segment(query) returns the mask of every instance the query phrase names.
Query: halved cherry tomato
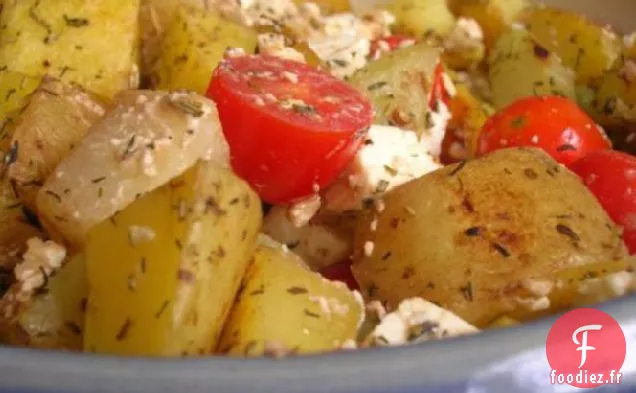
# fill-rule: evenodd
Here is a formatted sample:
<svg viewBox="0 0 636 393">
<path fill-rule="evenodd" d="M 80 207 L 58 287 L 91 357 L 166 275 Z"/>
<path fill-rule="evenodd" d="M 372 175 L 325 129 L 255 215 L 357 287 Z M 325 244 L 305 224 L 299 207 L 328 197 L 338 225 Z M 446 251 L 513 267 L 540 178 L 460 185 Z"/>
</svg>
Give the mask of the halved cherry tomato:
<svg viewBox="0 0 636 393">
<path fill-rule="evenodd" d="M 435 70 L 429 101 L 429 107 L 434 108 L 436 107 L 438 101 L 443 102 L 446 106 L 450 106 L 451 96 L 448 90 L 447 90 L 444 78 L 445 73 L 445 69 L 442 63 L 438 63 Z"/>
<path fill-rule="evenodd" d="M 377 59 L 382 56 L 382 54 L 390 52 L 394 50 L 398 49 L 404 45 L 408 45 L 417 41 L 411 37 L 403 35 L 395 34 L 375 40 L 371 42 L 370 51 L 370 57 L 373 59 Z"/>
<path fill-rule="evenodd" d="M 533 146 L 542 148 L 559 162 L 568 165 L 592 151 L 610 149 L 611 144 L 601 128 L 582 110 L 573 102 L 563 97 L 551 96 L 539 96 L 520 99 L 492 116 L 486 123 L 482 129 L 479 140 L 477 153 L 481 155 L 499 149 L 516 146 Z"/>
<path fill-rule="evenodd" d="M 572 164 L 570 168 L 582 178 L 584 182 L 596 197 L 613 220 L 624 228 L 623 238 L 631 254 L 636 253 L 636 158 L 628 154 L 611 150 L 593 152 Z"/>
<path fill-rule="evenodd" d="M 320 273 L 326 278 L 330 280 L 339 281 L 344 283 L 352 290 L 359 290 L 359 286 L 352 273 L 351 268 L 351 261 L 344 261 L 329 266 L 321 270 Z"/>
<path fill-rule="evenodd" d="M 216 102 L 223 130 L 230 147 L 233 169 L 256 190 L 264 201 L 275 204 L 289 203 L 307 196 L 329 185 L 337 177 L 359 149 L 373 120 L 373 106 L 362 94 L 346 83 L 305 64 L 264 55 L 226 57 L 214 72 L 207 94 Z"/>
</svg>

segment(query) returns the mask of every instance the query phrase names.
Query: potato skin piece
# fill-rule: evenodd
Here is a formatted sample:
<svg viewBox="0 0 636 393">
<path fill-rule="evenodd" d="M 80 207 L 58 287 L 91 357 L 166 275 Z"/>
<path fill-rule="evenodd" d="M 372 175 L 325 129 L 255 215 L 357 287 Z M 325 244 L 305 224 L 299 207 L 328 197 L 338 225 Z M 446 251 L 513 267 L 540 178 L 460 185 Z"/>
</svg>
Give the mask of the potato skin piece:
<svg viewBox="0 0 636 393">
<path fill-rule="evenodd" d="M 391 124 L 415 131 L 419 136 L 428 131 L 427 119 L 429 93 L 433 83 L 434 73 L 440 57 L 441 51 L 426 44 L 423 43 L 396 50 L 383 56 L 379 59 L 371 62 L 357 72 L 348 81 L 371 100 L 376 110 L 375 124 Z"/>
<path fill-rule="evenodd" d="M 604 72 L 610 68 L 621 52 L 621 43 L 618 37 L 609 27 L 597 25 L 579 13 L 546 6 L 537 6 L 530 11 L 526 22 L 530 33 L 548 50 L 557 54 L 566 66 L 573 69 L 577 75 L 577 83 L 586 83 L 603 75 Z"/>
<path fill-rule="evenodd" d="M 166 90 L 186 89 L 202 94 L 206 92 L 212 73 L 223 58 L 226 49 L 236 47 L 244 49 L 246 53 L 253 53 L 256 47 L 256 34 L 253 30 L 221 17 L 217 13 L 208 12 L 190 7 L 183 6 L 176 9 L 176 14 L 166 32 L 160 47 L 161 53 L 157 62 L 154 66 L 151 82 L 157 89 Z"/>
<path fill-rule="evenodd" d="M 626 249 L 618 230 L 593 196 L 576 175 L 563 168 L 539 149 L 516 148 L 496 151 L 484 157 L 446 167 L 404 185 L 387 194 L 384 200 L 387 209 L 380 214 L 370 214 L 358 224 L 353 271 L 366 297 L 387 302 L 389 308 L 395 307 L 402 299 L 420 296 L 454 312 L 475 326 L 484 327 L 502 314 L 521 321 L 530 319 L 535 312 L 528 306 L 533 304 L 538 307 L 541 296 L 535 298 L 524 285 L 529 280 L 551 280 L 556 272 L 573 267 L 620 259 L 626 256 Z M 375 233 L 370 228 L 373 219 L 378 220 Z M 367 243 L 375 246 L 369 256 Z"/>
<path fill-rule="evenodd" d="M 86 248 L 88 279 L 90 287 L 84 342 L 84 350 L 122 355 L 178 356 L 204 355 L 213 351 L 253 251 L 262 220 L 262 213 L 259 199 L 249 186 L 230 171 L 213 163 L 200 161 L 196 166 L 166 185 L 141 198 L 119 213 L 95 227 L 90 233 Z M 140 228 L 151 231 L 153 238 L 139 233 Z"/>
<path fill-rule="evenodd" d="M 222 165 L 229 165 L 228 147 L 221 130 L 215 104 L 211 100 L 192 93 L 169 93 L 157 91 L 128 91 L 119 94 L 114 101 L 114 109 L 110 111 L 92 128 L 81 142 L 58 166 L 39 191 L 36 202 L 40 218 L 50 228 L 61 234 L 71 248 L 78 250 L 82 248 L 87 232 L 96 224 L 110 217 L 142 195 L 164 184 L 193 166 L 199 158 L 206 157 Z"/>
<path fill-rule="evenodd" d="M 60 0 L 52 1 L 30 0 L 4 0 L 0 23 L 4 27 L 0 32 L 0 67 L 34 76 L 51 75 L 67 82 L 74 82 L 97 94 L 107 97 L 111 97 L 121 90 L 138 87 L 138 68 L 137 63 L 139 34 L 138 22 L 139 0 Z"/>
<path fill-rule="evenodd" d="M 558 55 L 548 50 L 524 29 L 515 28 L 502 35 L 493 49 L 488 59 L 489 67 L 489 79 L 491 86 L 493 103 L 498 110 L 521 98 L 536 95 L 558 95 L 575 99 L 575 73 L 564 65 Z"/>
<path fill-rule="evenodd" d="M 0 337 L 8 344 L 33 348 L 67 350 L 73 350 L 78 351 L 82 349 L 82 336 L 84 325 L 84 313 L 88 288 L 85 273 L 85 259 L 82 254 L 78 254 L 67 261 L 58 273 L 49 278 L 46 290 L 35 294 L 25 303 L 18 302 L 15 297 L 5 295 L 0 302 L 0 310 L 4 310 L 12 303 L 15 311 L 11 317 L 7 319 L 0 318 Z M 14 284 L 8 294 L 15 293 L 18 289 L 18 284 Z"/>
<path fill-rule="evenodd" d="M 32 95 L 30 101 L 17 120 L 11 144 L 19 147 L 16 160 L 8 166 L 7 174 L 14 183 L 18 194 L 24 205 L 33 212 L 37 212 L 36 201 L 37 193 L 46 179 L 75 146 L 79 144 L 90 127 L 100 119 L 106 111 L 106 103 L 76 86 L 67 85 L 47 75 Z"/>
<path fill-rule="evenodd" d="M 243 281 L 242 288 L 226 325 L 218 349 L 220 353 L 238 356 L 282 355 L 288 353 L 301 354 L 323 352 L 337 349 L 348 340 L 354 340 L 363 314 L 362 306 L 344 284 L 330 281 L 307 269 L 295 254 L 284 250 L 282 245 L 271 241 L 259 244 Z M 279 349 L 283 353 L 274 353 L 274 349 Z"/>
</svg>

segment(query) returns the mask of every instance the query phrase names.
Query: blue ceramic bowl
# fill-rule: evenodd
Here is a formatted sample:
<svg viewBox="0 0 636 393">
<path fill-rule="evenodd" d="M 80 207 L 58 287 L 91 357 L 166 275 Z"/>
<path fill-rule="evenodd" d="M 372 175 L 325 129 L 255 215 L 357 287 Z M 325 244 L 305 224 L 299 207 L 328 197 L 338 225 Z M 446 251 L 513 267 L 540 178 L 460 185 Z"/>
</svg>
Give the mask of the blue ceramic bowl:
<svg viewBox="0 0 636 393">
<path fill-rule="evenodd" d="M 0 391 L 20 393 L 96 393 L 100 392 L 119 393 L 209 392 L 218 393 L 387 393 L 546 393 L 575 391 L 574 387 L 550 385 L 550 370 L 545 353 L 545 340 L 555 317 L 515 328 L 489 331 L 482 334 L 407 347 L 363 350 L 334 354 L 291 358 L 282 360 L 262 359 L 245 360 L 216 357 L 198 360 L 166 360 L 110 357 L 8 348 L 0 348 Z M 636 392 L 636 296 L 605 304 L 599 307 L 614 317 L 623 327 L 627 341 L 627 356 L 620 385 L 606 386 L 599 390 L 609 392 Z"/>
<path fill-rule="evenodd" d="M 216 357 L 197 360 L 169 360 L 111 357 L 0 347 L 0 392 L 23 393 L 166 393 L 170 392 L 207 393 L 453 393 L 558 393 L 578 390 L 564 385 L 550 385 L 550 370 L 545 353 L 545 340 L 555 317 L 515 328 L 489 331 L 478 335 L 400 348 L 362 350 L 351 352 L 277 360 L 265 359 L 235 359 Z M 615 318 L 622 325 L 627 341 L 627 356 L 620 385 L 608 385 L 598 390 L 606 392 L 636 392 L 636 296 L 598 306 Z M 629 31 L 636 26 L 636 0 L 543 0 L 544 2 L 579 10 L 599 20 Z"/>
</svg>

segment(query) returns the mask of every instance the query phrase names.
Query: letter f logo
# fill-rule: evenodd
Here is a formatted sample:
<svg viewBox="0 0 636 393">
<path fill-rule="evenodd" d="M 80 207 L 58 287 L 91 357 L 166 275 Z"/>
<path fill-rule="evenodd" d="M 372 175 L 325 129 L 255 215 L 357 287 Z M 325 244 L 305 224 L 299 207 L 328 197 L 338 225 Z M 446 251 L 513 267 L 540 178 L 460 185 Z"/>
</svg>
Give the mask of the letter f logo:
<svg viewBox="0 0 636 393">
<path fill-rule="evenodd" d="M 580 345 L 577 349 L 577 351 L 581 351 L 581 362 L 578 368 L 580 369 L 586 363 L 588 350 L 595 350 L 596 348 L 588 345 L 588 331 L 593 330 L 597 330 L 597 331 L 602 329 L 602 325 L 586 325 L 582 326 L 575 330 L 572 336 L 572 339 L 575 344 Z M 580 343 L 577 337 L 581 333 L 582 339 Z"/>
</svg>

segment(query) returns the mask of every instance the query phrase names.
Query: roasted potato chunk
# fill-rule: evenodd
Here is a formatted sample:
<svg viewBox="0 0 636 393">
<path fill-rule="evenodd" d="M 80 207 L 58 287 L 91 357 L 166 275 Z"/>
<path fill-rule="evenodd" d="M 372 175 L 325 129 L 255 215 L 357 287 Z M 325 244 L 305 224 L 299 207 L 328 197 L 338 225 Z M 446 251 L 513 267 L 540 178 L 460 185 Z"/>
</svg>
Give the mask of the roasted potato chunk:
<svg viewBox="0 0 636 393">
<path fill-rule="evenodd" d="M 0 272 L 5 271 L 11 271 L 15 265 L 20 259 L 21 254 L 25 249 L 27 240 L 32 237 L 43 236 L 40 230 L 36 225 L 38 224 L 32 220 L 32 215 L 24 210 L 22 204 L 18 198 L 13 187 L 7 178 L 0 180 Z M 1 279 L 0 274 L 0 285 L 4 284 Z"/>
<path fill-rule="evenodd" d="M 449 166 L 415 180 L 388 193 L 384 200 L 386 208 L 381 214 L 370 214 L 361 221 L 355 236 L 356 244 L 353 270 L 367 298 L 386 302 L 390 309 L 406 298 L 420 296 L 454 312 L 475 326 L 483 327 L 503 314 L 523 322 L 542 312 L 554 311 L 563 304 L 551 304 L 546 294 L 534 289 L 529 281 L 553 280 L 556 273 L 566 269 L 625 258 L 626 250 L 617 227 L 578 177 L 561 166 L 539 149 L 514 148 L 497 151 L 480 158 Z M 372 220 L 377 220 L 377 231 L 370 230 Z"/>
<path fill-rule="evenodd" d="M 93 127 L 82 141 L 48 178 L 37 195 L 37 207 L 40 217 L 49 227 L 60 233 L 72 248 L 80 249 L 84 242 L 86 233 L 96 224 L 110 217 L 142 195 L 164 184 L 196 163 L 199 158 L 205 157 L 219 163 L 228 165 L 228 147 L 220 129 L 218 117 L 214 103 L 206 98 L 194 94 L 141 91 L 130 91 L 119 94 L 114 102 L 115 108 Z"/>
<path fill-rule="evenodd" d="M 39 82 L 38 78 L 28 76 L 21 73 L 2 70 L 0 73 L 0 149 L 4 155 L 8 149 L 13 131 L 15 119 L 18 115 L 20 110 L 27 104 L 31 94 L 37 87 Z"/>
<path fill-rule="evenodd" d="M 5 310 L 11 306 L 10 318 L 0 319 L 0 335 L 8 344 L 47 349 L 82 350 L 82 335 L 84 324 L 84 314 L 88 290 L 85 272 L 85 258 L 79 254 L 71 259 L 54 275 L 48 278 L 46 286 L 38 290 L 25 301 L 21 301 L 17 295 L 20 290 L 20 283 L 15 284 L 0 302 L 0 309 Z"/>
<path fill-rule="evenodd" d="M 283 246 L 272 241 L 267 241 L 260 244 L 247 271 L 240 294 L 227 322 L 219 347 L 219 352 L 232 355 L 260 356 L 264 354 L 276 356 L 292 353 L 312 353 L 329 351 L 340 348 L 345 342 L 356 339 L 358 326 L 363 317 L 363 308 L 354 295 L 344 284 L 330 281 L 311 271 L 298 262 L 298 257 L 288 251 L 284 250 Z"/>
<path fill-rule="evenodd" d="M 426 133 L 428 129 L 427 115 L 430 90 L 433 82 L 434 72 L 440 58 L 440 51 L 426 44 L 418 44 L 410 47 L 399 49 L 375 61 L 371 62 L 352 76 L 349 82 L 372 100 L 376 110 L 376 123 L 395 125 L 414 131 L 419 135 Z"/>
<path fill-rule="evenodd" d="M 617 35 L 608 27 L 597 25 L 578 13 L 545 6 L 539 6 L 532 9 L 527 20 L 528 30 L 545 48 L 559 56 L 565 66 L 573 69 L 577 76 L 577 82 L 586 83 L 603 75 L 604 72 L 610 68 L 621 52 L 621 42 Z"/>
<path fill-rule="evenodd" d="M 491 48 L 502 34 L 510 30 L 513 24 L 523 18 L 526 11 L 530 4 L 529 0 L 449 0 L 451 8 L 457 15 L 474 19 L 480 24 L 484 32 L 486 46 Z"/>
<path fill-rule="evenodd" d="M 225 319 L 228 314 L 253 251 L 262 219 L 261 206 L 257 196 L 246 184 L 227 169 L 210 162 L 202 161 L 179 178 L 143 197 L 116 215 L 96 226 L 90 233 L 86 248 L 88 279 L 90 288 L 83 348 L 88 351 L 124 355 L 148 355 L 171 356 L 208 354 L 214 350 Z"/>
<path fill-rule="evenodd" d="M 256 47 L 256 34 L 253 30 L 221 17 L 217 14 L 189 7 L 180 7 L 165 34 L 160 48 L 161 54 L 154 68 L 152 83 L 156 88 L 165 90 L 188 89 L 203 94 L 206 90 L 213 71 L 222 59 L 227 48 L 243 48 L 247 53 L 252 53 Z"/>
<path fill-rule="evenodd" d="M 452 30 L 455 23 L 455 18 L 447 4 L 447 0 L 393 0 L 387 6 L 387 10 L 391 12 L 396 18 L 396 23 L 394 28 L 397 32 L 418 38 L 425 38 L 431 35 L 442 37 L 447 36 Z"/>
<path fill-rule="evenodd" d="M 35 202 L 38 191 L 55 168 L 83 138 L 90 126 L 102 117 L 106 111 L 105 103 L 76 86 L 69 86 L 50 77 L 45 77 L 40 85 L 32 95 L 29 103 L 17 120 L 11 144 L 17 156 L 8 166 L 7 175 L 14 185 L 20 199 L 32 212 L 36 212 Z"/>
<path fill-rule="evenodd" d="M 0 18 L 0 24 L 4 27 L 0 33 L 0 68 L 36 76 L 48 74 L 59 78 L 65 82 L 74 82 L 97 94 L 107 97 L 111 97 L 121 90 L 138 87 L 138 68 L 137 63 L 139 34 L 138 29 L 139 0 L 61 0 L 44 2 L 39 0 L 5 0 Z"/>
<path fill-rule="evenodd" d="M 544 47 L 529 33 L 525 30 L 517 28 L 504 34 L 497 42 L 489 58 L 489 78 L 491 85 L 493 102 L 496 108 L 502 108 L 521 98 L 534 95 L 559 95 L 575 99 L 575 75 L 573 71 L 565 66 L 557 55 Z"/>
<path fill-rule="evenodd" d="M 450 101 L 449 108 L 452 116 L 447 125 L 447 134 L 445 142 L 449 144 L 446 148 L 441 149 L 449 155 L 444 162 L 453 162 L 468 158 L 474 157 L 476 153 L 479 136 L 482 127 L 493 111 L 490 106 L 475 96 L 464 83 L 456 83 L 456 93 Z M 449 139 L 448 133 L 452 133 L 454 137 Z"/>
</svg>

